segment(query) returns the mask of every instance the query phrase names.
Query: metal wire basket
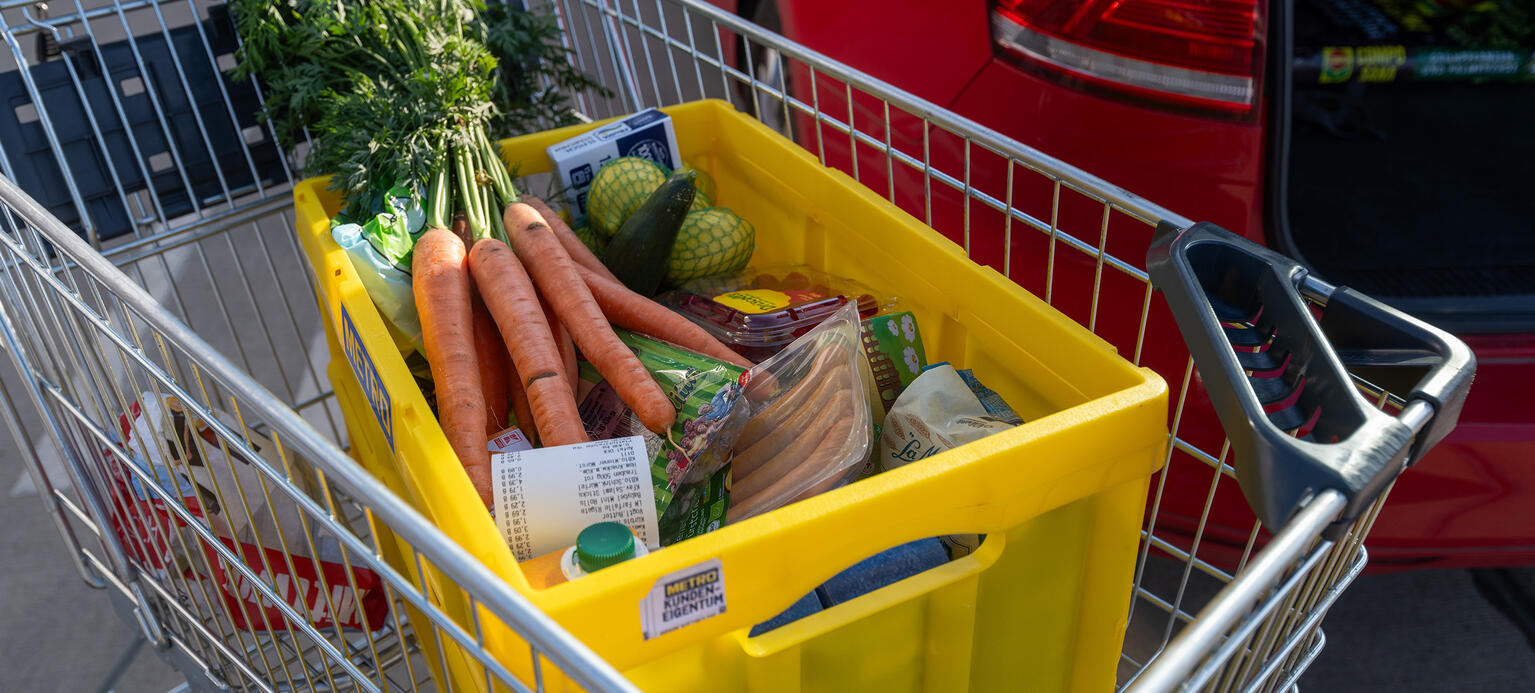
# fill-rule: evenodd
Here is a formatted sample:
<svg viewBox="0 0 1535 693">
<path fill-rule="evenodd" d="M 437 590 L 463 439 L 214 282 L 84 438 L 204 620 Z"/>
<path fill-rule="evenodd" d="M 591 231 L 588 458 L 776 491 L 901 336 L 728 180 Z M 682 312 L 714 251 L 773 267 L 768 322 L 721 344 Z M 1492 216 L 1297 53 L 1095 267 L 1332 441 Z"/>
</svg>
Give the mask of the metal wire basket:
<svg viewBox="0 0 1535 693">
<path fill-rule="evenodd" d="M 452 687 L 420 644 L 454 642 L 477 655 L 485 686 L 543 690 L 546 662 L 589 689 L 627 690 L 625 679 L 457 546 L 346 455 L 346 433 L 324 372 L 327 360 L 315 295 L 292 234 L 291 192 L 298 166 L 253 116 L 262 101 L 259 85 L 230 78 L 237 38 L 224 7 L 199 1 L 135 0 L 69 5 L 0 1 L 0 25 L 11 54 L 0 66 L 0 203 L 0 336 L 16 371 L 0 383 L 0 409 L 83 580 L 110 593 L 114 608 L 198 689 L 414 690 Z M 555 0 L 534 8 L 557 14 L 572 63 L 607 88 L 568 94 L 579 118 L 591 120 L 703 98 L 725 99 L 958 242 L 971 257 L 1023 285 L 1115 346 L 1135 364 L 1154 366 L 1176 389 L 1167 459 L 1148 504 L 1118 680 L 1122 689 L 1288 690 L 1323 646 L 1322 617 L 1367 561 L 1362 544 L 1396 474 L 1451 427 L 1472 364 L 1458 341 L 1417 348 L 1414 364 L 1457 375 L 1453 381 L 1354 382 L 1408 431 L 1368 484 L 1317 486 L 1262 506 L 1272 537 L 1255 515 L 1247 527 L 1215 536 L 1212 509 L 1263 474 L 1231 459 L 1260 449 L 1250 436 L 1210 436 L 1218 414 L 1242 425 L 1236 403 L 1210 403 L 1193 373 L 1216 373 L 1220 349 L 1188 355 L 1153 288 L 1185 287 L 1168 298 L 1191 345 L 1231 336 L 1188 326 L 1221 311 L 1200 288 L 1203 259 L 1157 280 L 1144 259 L 1158 237 L 1166 267 L 1197 240 L 1246 247 L 1226 237 L 1191 235 L 1192 220 L 716 8 L 694 0 Z M 432 605 L 428 565 L 463 588 L 458 597 L 506 622 L 532 644 L 526 670 L 487 656 L 479 624 L 458 625 Z M 191 460 L 218 459 L 242 471 L 193 501 L 156 482 L 149 458 L 192 475 Z M 147 402 L 172 403 L 202 427 L 195 435 L 161 438 L 131 434 Z M 1270 301 L 1329 305 L 1337 290 L 1264 255 L 1289 294 Z M 235 526 L 260 534 L 262 512 L 286 518 L 253 543 L 282 551 L 248 551 Z M 1173 508 L 1174 487 L 1204 489 L 1194 506 Z M 221 597 L 219 582 L 245 590 L 246 600 Z M 56 440 L 62 459 L 47 460 L 43 436 Z M 362 594 L 389 607 L 369 619 Z M 1252 328 L 1263 321 L 1254 315 L 1220 316 Z M 1422 328 L 1403 316 L 1381 313 L 1390 324 Z M 1241 393 L 1241 373 L 1221 384 Z M 381 524 L 401 541 L 379 541 Z M 366 627 L 343 627 L 349 612 Z"/>
</svg>

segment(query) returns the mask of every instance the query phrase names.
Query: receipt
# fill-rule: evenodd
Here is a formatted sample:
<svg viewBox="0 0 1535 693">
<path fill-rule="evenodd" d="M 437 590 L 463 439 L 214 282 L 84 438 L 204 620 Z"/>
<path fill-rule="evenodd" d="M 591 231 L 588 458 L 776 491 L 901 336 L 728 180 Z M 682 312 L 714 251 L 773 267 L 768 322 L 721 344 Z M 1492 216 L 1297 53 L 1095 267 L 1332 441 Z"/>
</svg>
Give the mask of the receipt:
<svg viewBox="0 0 1535 693">
<path fill-rule="evenodd" d="M 642 437 L 634 436 L 592 442 L 494 454 L 491 461 L 496 522 L 518 561 L 523 561 L 571 546 L 582 529 L 599 522 L 614 521 L 627 525 L 651 549 L 659 548 L 659 535 L 649 455 Z"/>
</svg>

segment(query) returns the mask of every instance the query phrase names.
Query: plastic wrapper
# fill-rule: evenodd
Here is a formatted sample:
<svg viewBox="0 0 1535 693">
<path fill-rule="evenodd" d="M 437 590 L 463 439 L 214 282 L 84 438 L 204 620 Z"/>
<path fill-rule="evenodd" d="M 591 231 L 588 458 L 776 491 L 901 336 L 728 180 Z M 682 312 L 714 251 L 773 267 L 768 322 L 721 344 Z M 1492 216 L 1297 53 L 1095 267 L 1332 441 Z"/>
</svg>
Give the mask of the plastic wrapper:
<svg viewBox="0 0 1535 693">
<path fill-rule="evenodd" d="M 753 412 L 733 446 L 731 523 L 824 492 L 856 478 L 864 468 L 872 446 L 871 397 L 878 397 L 861 344 L 861 324 L 857 304 L 848 302 L 816 327 L 752 370 L 745 394 Z"/>
<path fill-rule="evenodd" d="M 886 416 L 879 445 L 881 471 L 887 471 L 1011 428 L 1016 424 L 993 415 L 985 406 L 966 381 L 950 364 L 931 365 L 906 389 Z"/>
<path fill-rule="evenodd" d="M 750 268 L 740 273 L 695 280 L 661 297 L 660 301 L 692 320 L 733 350 L 754 361 L 764 361 L 832 315 L 845 304 L 856 303 L 860 314 L 866 318 L 891 310 L 898 302 L 893 297 L 883 296 L 857 282 L 801 266 Z"/>
<path fill-rule="evenodd" d="M 980 384 L 970 371 L 957 371 L 948 363 L 932 365 L 915 379 L 897 399 L 884 421 L 876 455 L 881 470 L 887 471 L 1014 427 L 1022 422 L 998 394 Z M 973 534 L 957 534 L 940 537 L 952 557 L 968 555 L 980 544 L 980 536 Z"/>
<path fill-rule="evenodd" d="M 382 211 L 358 223 L 333 223 L 331 234 L 336 243 L 345 251 L 366 291 L 389 326 L 398 333 L 394 335 L 402 352 L 422 350 L 422 332 L 416 309 L 410 276 L 412 252 L 415 241 L 424 229 L 425 216 L 418 199 L 408 186 L 396 186 L 388 191 L 381 200 Z"/>
<path fill-rule="evenodd" d="M 676 346 L 623 330 L 615 330 L 620 339 L 631 348 L 677 410 L 677 417 L 667 439 L 650 432 L 590 365 L 582 361 L 579 407 L 584 426 L 595 441 L 637 435 L 645 439 L 655 493 L 661 545 L 667 545 L 719 528 L 730 500 L 726 485 L 730 446 L 746 422 L 748 409 L 741 395 L 750 378 L 748 370 Z"/>
<path fill-rule="evenodd" d="M 296 612 L 307 615 L 316 628 L 375 629 L 384 625 L 389 603 L 379 576 L 355 564 L 350 576 L 337 538 L 301 514 L 265 477 L 271 475 L 289 479 L 321 507 L 327 507 L 311 467 L 290 449 L 280 455 L 274 442 L 224 412 L 216 412 L 217 427 L 224 429 L 225 436 L 174 397 L 145 392 L 119 420 L 120 448 L 134 457 L 125 461 L 108 451 L 113 528 L 136 563 L 163 577 L 174 573 L 205 586 L 182 596 L 229 615 L 237 628 L 253 631 L 287 630 L 288 619 L 265 591 L 274 592 Z M 258 572 L 261 589 L 246 575 L 229 567 L 229 562 L 170 507 L 183 506 L 223 547 Z M 227 442 L 232 437 L 249 441 L 243 448 Z M 206 599 L 222 599 L 223 606 L 206 605 Z"/>
</svg>

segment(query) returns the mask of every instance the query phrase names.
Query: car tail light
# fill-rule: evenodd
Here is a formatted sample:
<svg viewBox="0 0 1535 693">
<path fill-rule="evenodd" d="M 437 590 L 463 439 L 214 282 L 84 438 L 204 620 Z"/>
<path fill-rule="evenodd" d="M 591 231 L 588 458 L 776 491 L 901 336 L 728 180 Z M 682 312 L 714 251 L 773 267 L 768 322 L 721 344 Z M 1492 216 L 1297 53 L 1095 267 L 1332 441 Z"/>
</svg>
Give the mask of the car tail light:
<svg viewBox="0 0 1535 693">
<path fill-rule="evenodd" d="M 1261 0 L 998 0 L 990 15 L 993 42 L 1007 57 L 1030 68 L 1038 68 L 1057 77 L 1078 80 L 1099 88 L 1175 106 L 1244 117 L 1253 113 L 1262 74 L 1264 39 L 1264 14 Z"/>
</svg>

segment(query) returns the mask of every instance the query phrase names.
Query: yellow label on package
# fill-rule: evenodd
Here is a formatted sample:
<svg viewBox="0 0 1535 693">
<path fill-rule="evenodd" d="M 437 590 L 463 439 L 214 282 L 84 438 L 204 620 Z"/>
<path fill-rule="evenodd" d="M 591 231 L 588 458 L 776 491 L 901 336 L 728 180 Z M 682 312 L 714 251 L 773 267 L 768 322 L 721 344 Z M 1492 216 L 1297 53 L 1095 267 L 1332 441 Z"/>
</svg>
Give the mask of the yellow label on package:
<svg viewBox="0 0 1535 693">
<path fill-rule="evenodd" d="M 717 303 L 746 314 L 762 314 L 784 309 L 796 305 L 824 298 L 823 294 L 811 291 L 793 290 L 787 292 L 769 289 L 744 289 L 715 296 L 713 300 Z"/>
</svg>

